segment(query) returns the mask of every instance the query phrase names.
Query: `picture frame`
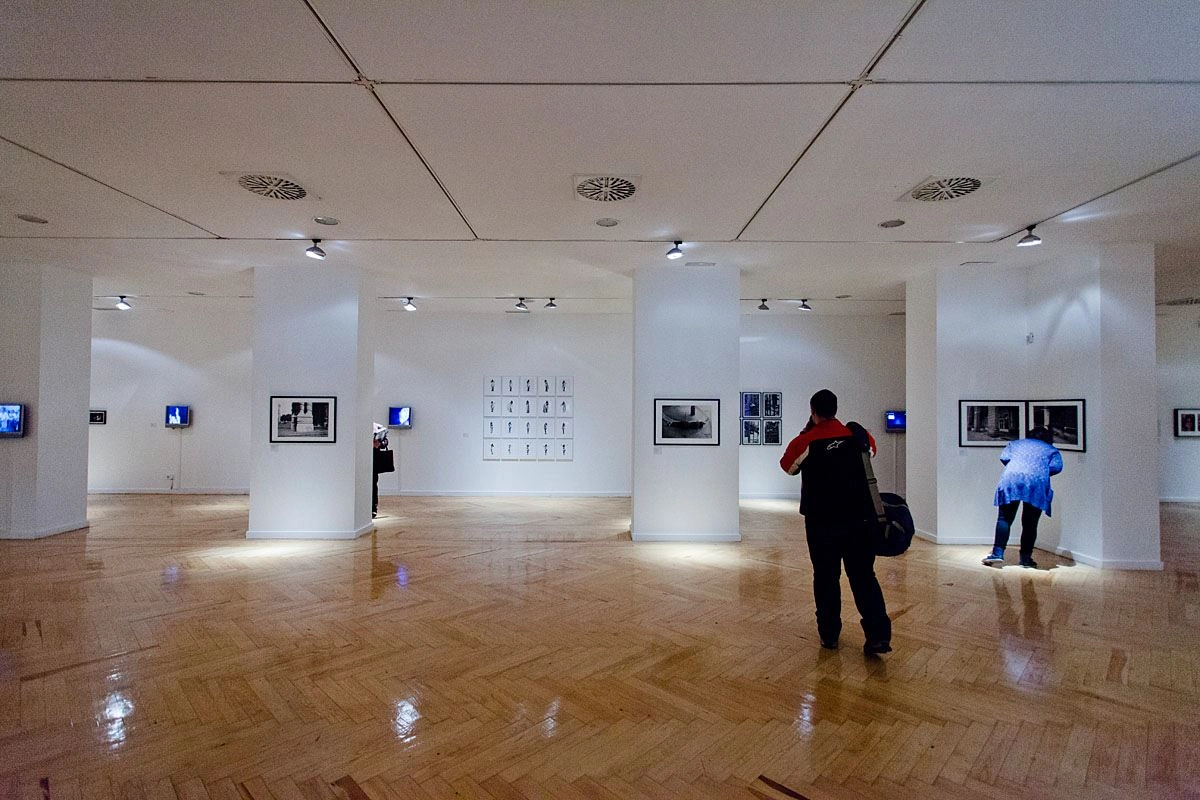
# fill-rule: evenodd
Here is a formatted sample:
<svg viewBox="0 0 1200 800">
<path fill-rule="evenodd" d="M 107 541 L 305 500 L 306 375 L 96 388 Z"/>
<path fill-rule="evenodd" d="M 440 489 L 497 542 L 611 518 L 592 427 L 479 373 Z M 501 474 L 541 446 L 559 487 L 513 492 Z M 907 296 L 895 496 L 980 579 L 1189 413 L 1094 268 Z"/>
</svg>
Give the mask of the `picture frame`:
<svg viewBox="0 0 1200 800">
<path fill-rule="evenodd" d="M 1174 436 L 1178 438 L 1193 438 L 1200 437 L 1200 408 L 1177 408 L 1173 410 L 1174 430 Z"/>
<path fill-rule="evenodd" d="M 782 392 L 762 392 L 762 416 L 765 418 L 782 418 Z"/>
<path fill-rule="evenodd" d="M 656 399 L 654 401 L 655 445 L 704 446 L 718 446 L 720 442 L 720 399 Z"/>
<path fill-rule="evenodd" d="M 336 443 L 336 396 L 289 396 L 270 396 L 270 443 Z"/>
<path fill-rule="evenodd" d="M 758 445 L 762 444 L 762 419 L 741 419 L 741 445 Z"/>
<path fill-rule="evenodd" d="M 1042 425 L 1053 433 L 1053 444 L 1058 450 L 1086 452 L 1086 403 L 1084 399 L 1065 399 L 1063 400 L 1027 400 L 1026 431 Z"/>
<path fill-rule="evenodd" d="M 94 425 L 106 425 L 107 419 L 107 413 L 106 409 L 89 409 L 89 424 Z"/>
<path fill-rule="evenodd" d="M 1027 429 L 1025 422 L 1026 416 L 1026 402 L 1017 400 L 959 400 L 959 447 L 1003 447 L 1010 441 L 1023 438 Z"/>
<path fill-rule="evenodd" d="M 763 419 L 763 445 L 782 445 L 782 419 Z"/>
<path fill-rule="evenodd" d="M 762 416 L 762 392 L 740 392 L 741 410 L 740 417 L 744 419 L 751 418 L 758 418 Z"/>
</svg>

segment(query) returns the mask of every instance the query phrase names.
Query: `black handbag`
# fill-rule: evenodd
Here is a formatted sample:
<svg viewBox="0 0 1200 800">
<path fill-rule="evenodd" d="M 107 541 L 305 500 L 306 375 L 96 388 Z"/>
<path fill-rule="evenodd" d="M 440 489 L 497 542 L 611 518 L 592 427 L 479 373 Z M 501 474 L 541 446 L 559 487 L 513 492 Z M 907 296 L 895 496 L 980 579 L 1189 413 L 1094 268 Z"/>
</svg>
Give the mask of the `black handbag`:
<svg viewBox="0 0 1200 800">
<path fill-rule="evenodd" d="M 395 471 L 394 458 L 394 451 L 387 449 L 376 449 L 373 451 L 374 457 L 374 472 L 378 474 L 393 472 Z"/>
<path fill-rule="evenodd" d="M 877 525 L 875 533 L 875 553 L 879 556 L 890 557 L 899 556 L 908 550 L 915 533 L 915 523 L 904 498 L 894 493 L 879 492 L 877 481 L 873 471 L 869 443 L 865 430 L 862 426 L 852 422 L 846 426 L 852 431 L 862 447 L 862 458 L 870 497 Z"/>
</svg>

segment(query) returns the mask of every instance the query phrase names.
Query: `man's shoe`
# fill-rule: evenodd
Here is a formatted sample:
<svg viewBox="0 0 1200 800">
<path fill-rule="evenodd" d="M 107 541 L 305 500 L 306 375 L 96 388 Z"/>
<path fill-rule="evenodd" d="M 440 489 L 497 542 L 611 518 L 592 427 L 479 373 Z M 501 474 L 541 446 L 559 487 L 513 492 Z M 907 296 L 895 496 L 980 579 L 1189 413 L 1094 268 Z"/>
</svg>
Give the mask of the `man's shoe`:
<svg viewBox="0 0 1200 800">
<path fill-rule="evenodd" d="M 868 656 L 891 652 L 890 642 L 884 641 L 869 642 L 869 641 L 864 644 L 863 650 L 864 654 Z"/>
<path fill-rule="evenodd" d="M 993 548 L 990 554 L 982 560 L 983 565 L 1003 564 L 1004 560 L 1004 548 Z"/>
<path fill-rule="evenodd" d="M 833 650 L 837 650 L 839 646 L 838 640 L 821 639 L 821 647 L 826 649 Z"/>
<path fill-rule="evenodd" d="M 1027 556 L 1021 556 L 1019 562 L 1020 567 L 1036 569 L 1038 565 L 1031 557 Z"/>
</svg>

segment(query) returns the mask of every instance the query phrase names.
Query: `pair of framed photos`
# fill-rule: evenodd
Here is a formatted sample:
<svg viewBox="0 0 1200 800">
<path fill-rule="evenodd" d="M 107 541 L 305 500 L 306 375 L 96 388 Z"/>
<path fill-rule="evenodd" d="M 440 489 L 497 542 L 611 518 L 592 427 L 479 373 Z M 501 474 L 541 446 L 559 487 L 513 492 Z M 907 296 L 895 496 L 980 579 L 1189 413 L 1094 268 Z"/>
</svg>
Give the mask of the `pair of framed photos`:
<svg viewBox="0 0 1200 800">
<path fill-rule="evenodd" d="M 1062 400 L 959 400 L 959 447 L 1004 447 L 1009 441 L 1024 438 L 1029 430 L 1041 426 L 1052 432 L 1055 447 L 1060 450 L 1084 452 L 1086 448 L 1085 399 Z"/>
<path fill-rule="evenodd" d="M 1185 409 L 1177 408 L 1173 411 L 1174 423 L 1174 436 L 1178 438 L 1187 438 L 1200 437 L 1200 409 L 1194 408 Z"/>
<path fill-rule="evenodd" d="M 740 392 L 741 407 L 740 420 L 742 445 L 780 445 L 782 441 L 782 392 Z"/>
</svg>

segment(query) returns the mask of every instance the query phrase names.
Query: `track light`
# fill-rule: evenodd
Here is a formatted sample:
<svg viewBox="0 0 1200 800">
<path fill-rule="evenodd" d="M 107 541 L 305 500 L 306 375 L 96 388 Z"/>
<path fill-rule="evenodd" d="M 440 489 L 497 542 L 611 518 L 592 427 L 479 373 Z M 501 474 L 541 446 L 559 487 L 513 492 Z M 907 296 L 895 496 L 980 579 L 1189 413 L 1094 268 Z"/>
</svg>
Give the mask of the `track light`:
<svg viewBox="0 0 1200 800">
<path fill-rule="evenodd" d="M 311 258 L 319 260 L 324 260 L 326 257 L 326 252 L 318 246 L 322 239 L 312 239 L 313 245 L 305 250 L 305 255 Z"/>
<path fill-rule="evenodd" d="M 119 299 L 115 306 L 118 309 L 123 311 L 132 310 L 132 305 L 128 303 L 125 296 L 119 296 Z"/>
<path fill-rule="evenodd" d="M 796 308 L 801 311 L 811 311 L 812 307 L 808 304 L 807 299 L 801 299 L 800 305 Z"/>
<path fill-rule="evenodd" d="M 528 311 L 528 307 L 525 303 L 525 298 L 521 297 L 515 305 L 515 308 L 522 311 Z"/>
<path fill-rule="evenodd" d="M 551 297 L 544 307 L 547 309 L 556 309 L 557 307 L 553 297 Z"/>
<path fill-rule="evenodd" d="M 679 246 L 684 242 L 680 241 L 675 241 L 673 247 L 667 251 L 666 256 L 669 259 L 674 260 L 682 257 L 683 253 Z"/>
<path fill-rule="evenodd" d="M 767 299 L 763 298 L 760 304 L 756 309 L 763 311 L 769 311 L 769 307 L 767 304 Z"/>
<path fill-rule="evenodd" d="M 403 310 L 408 311 L 413 311 L 417 310 L 416 307 L 413 303 L 413 297 L 408 297 L 405 304 L 402 306 Z"/>
<path fill-rule="evenodd" d="M 1036 246 L 1042 243 L 1042 239 L 1033 232 L 1036 225 L 1032 225 L 1027 227 L 1027 234 L 1020 239 L 1017 243 L 1018 247 Z"/>
</svg>

